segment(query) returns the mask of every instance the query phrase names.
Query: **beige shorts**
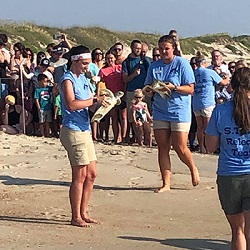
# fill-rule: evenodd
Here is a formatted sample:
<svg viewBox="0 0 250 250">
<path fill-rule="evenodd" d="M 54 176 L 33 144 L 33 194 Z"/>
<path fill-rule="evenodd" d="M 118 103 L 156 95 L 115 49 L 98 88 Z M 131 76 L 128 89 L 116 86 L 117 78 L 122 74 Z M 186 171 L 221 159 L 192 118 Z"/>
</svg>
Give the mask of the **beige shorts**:
<svg viewBox="0 0 250 250">
<path fill-rule="evenodd" d="M 96 157 L 94 145 L 90 131 L 76 131 L 69 129 L 66 127 L 62 127 L 60 134 L 60 140 L 62 144 L 66 150 L 67 151 L 71 166 L 84 166 L 89 165 L 91 161 L 96 161 L 97 159 Z"/>
<path fill-rule="evenodd" d="M 216 106 L 212 106 L 205 108 L 201 110 L 195 111 L 194 112 L 195 116 L 196 116 L 211 117 L 213 110 L 215 107 Z"/>
<path fill-rule="evenodd" d="M 153 123 L 153 128 L 154 130 L 161 129 L 170 129 L 172 131 L 185 132 L 189 132 L 191 123 L 172 122 L 166 121 L 154 120 Z"/>
</svg>

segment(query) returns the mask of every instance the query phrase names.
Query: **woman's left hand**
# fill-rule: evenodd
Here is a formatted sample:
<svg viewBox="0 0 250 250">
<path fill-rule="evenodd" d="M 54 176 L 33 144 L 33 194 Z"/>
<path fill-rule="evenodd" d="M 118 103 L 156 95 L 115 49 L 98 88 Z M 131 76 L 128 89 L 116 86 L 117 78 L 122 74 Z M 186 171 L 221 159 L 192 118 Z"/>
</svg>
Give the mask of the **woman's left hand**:
<svg viewBox="0 0 250 250">
<path fill-rule="evenodd" d="M 174 84 L 170 82 L 166 82 L 165 85 L 166 83 L 166 88 L 164 87 L 158 89 L 161 91 L 167 91 L 169 88 L 172 92 L 173 88 L 174 90 L 176 85 L 174 85 Z"/>
</svg>

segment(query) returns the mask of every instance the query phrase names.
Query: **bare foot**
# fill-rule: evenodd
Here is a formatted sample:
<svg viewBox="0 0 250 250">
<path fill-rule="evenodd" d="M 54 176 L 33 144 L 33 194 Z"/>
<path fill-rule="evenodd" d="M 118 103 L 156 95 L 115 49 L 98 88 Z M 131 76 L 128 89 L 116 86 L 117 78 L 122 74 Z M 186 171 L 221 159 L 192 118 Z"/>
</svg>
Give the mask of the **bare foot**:
<svg viewBox="0 0 250 250">
<path fill-rule="evenodd" d="M 100 224 L 101 224 L 101 222 L 97 220 L 95 220 L 87 216 L 82 216 L 83 220 L 87 223 Z"/>
<path fill-rule="evenodd" d="M 192 184 L 193 186 L 197 186 L 200 182 L 200 179 L 198 169 L 196 167 L 192 170 L 194 171 L 191 171 Z"/>
<path fill-rule="evenodd" d="M 170 191 L 170 184 L 166 184 L 168 185 L 165 185 L 160 188 L 156 190 L 155 189 L 155 193 L 161 193 L 166 191 Z"/>
<path fill-rule="evenodd" d="M 71 220 L 71 225 L 75 226 L 89 228 L 93 226 L 91 225 L 89 225 L 86 221 L 82 220 Z"/>
</svg>

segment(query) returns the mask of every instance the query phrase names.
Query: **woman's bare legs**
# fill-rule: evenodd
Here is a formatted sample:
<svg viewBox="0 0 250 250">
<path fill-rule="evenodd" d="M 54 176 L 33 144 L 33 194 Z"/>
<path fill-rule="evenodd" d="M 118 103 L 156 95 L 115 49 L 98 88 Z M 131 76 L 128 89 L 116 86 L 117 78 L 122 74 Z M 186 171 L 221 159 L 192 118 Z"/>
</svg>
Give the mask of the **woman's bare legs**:
<svg viewBox="0 0 250 250">
<path fill-rule="evenodd" d="M 96 168 L 96 161 L 92 161 L 87 167 L 86 165 L 86 170 L 87 172 L 86 177 L 83 184 L 83 190 L 81 203 L 80 212 L 82 218 L 85 222 L 90 223 L 98 223 L 100 222 L 89 217 L 87 212 L 88 210 L 88 205 L 89 201 L 93 188 L 97 173 Z M 84 177 L 84 172 L 83 174 L 83 179 Z"/>
<path fill-rule="evenodd" d="M 156 191 L 156 192 L 161 193 L 170 190 L 171 167 L 171 165 L 169 152 L 170 152 L 171 141 L 170 136 L 171 138 L 171 133 L 170 129 L 155 129 L 154 132 L 155 137 L 158 147 L 158 161 L 162 178 L 163 186 Z"/>
<path fill-rule="evenodd" d="M 207 152 L 204 144 L 205 132 L 205 130 L 210 119 L 210 117 L 196 116 L 197 128 L 197 137 L 200 148 L 200 153 L 206 154 L 205 153 Z"/>
<path fill-rule="evenodd" d="M 114 107 L 110 112 L 110 114 L 112 122 L 112 126 L 114 137 L 114 142 L 116 143 L 120 142 L 121 138 L 119 127 L 119 115 L 117 107 Z"/>
<path fill-rule="evenodd" d="M 232 215 L 226 215 L 226 217 L 230 225 L 232 234 L 231 245 L 231 249 L 234 250 L 243 250 L 250 249 L 246 247 L 246 240 L 244 231 L 245 231 L 245 221 L 244 214 L 242 213 L 238 213 L 240 214 Z M 248 219 L 249 221 L 249 213 L 248 211 L 246 216 Z M 249 224 L 247 230 L 249 235 Z M 248 239 L 248 247 L 249 245 L 249 237 Z M 248 220 L 248 223 L 246 223 L 247 225 L 249 222 Z"/>
<path fill-rule="evenodd" d="M 250 249 L 250 211 L 244 211 L 243 214 L 244 212 L 245 222 L 245 231 L 244 229 L 245 237 L 246 241 L 247 249 Z"/>
<path fill-rule="evenodd" d="M 151 147 L 152 147 L 152 139 L 151 130 L 150 123 L 146 122 L 143 123 L 144 137 L 144 145 Z"/>
<path fill-rule="evenodd" d="M 190 171 L 192 180 L 192 184 L 193 186 L 197 186 L 199 184 L 200 180 L 200 179 L 197 167 L 195 165 L 193 159 L 192 154 L 187 146 L 188 134 L 188 132 L 172 131 L 171 134 L 172 139 L 172 143 L 173 147 L 181 161 L 188 166 L 188 167 Z"/>
<path fill-rule="evenodd" d="M 83 184 L 86 178 L 86 172 L 87 174 L 86 166 L 72 166 L 72 180 L 70 188 L 69 193 L 70 202 L 72 215 L 71 224 L 75 226 L 84 227 L 88 227 L 88 224 L 82 219 L 81 214 L 81 207 L 83 192 Z"/>
<path fill-rule="evenodd" d="M 121 127 L 121 133 L 122 141 L 124 142 L 126 141 L 127 127 L 127 109 L 125 108 L 126 109 L 119 110 L 120 121 Z"/>
</svg>

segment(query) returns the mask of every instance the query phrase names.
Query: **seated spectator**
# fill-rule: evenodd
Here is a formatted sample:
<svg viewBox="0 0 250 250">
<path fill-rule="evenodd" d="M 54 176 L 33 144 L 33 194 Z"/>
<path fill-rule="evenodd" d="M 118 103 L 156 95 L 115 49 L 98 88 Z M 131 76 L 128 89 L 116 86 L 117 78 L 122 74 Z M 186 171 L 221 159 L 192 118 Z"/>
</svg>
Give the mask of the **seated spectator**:
<svg viewBox="0 0 250 250">
<path fill-rule="evenodd" d="M 2 121 L 3 125 L 0 126 L 0 130 L 8 134 L 20 134 L 24 133 L 24 119 L 25 121 L 25 131 L 27 131 L 27 133 L 29 133 L 27 130 L 30 126 L 29 126 L 31 122 L 32 118 L 31 114 L 27 111 L 23 109 L 21 105 L 15 105 L 15 99 L 13 96 L 9 95 L 5 97 L 5 105 L 4 109 L 2 113 Z"/>
</svg>

